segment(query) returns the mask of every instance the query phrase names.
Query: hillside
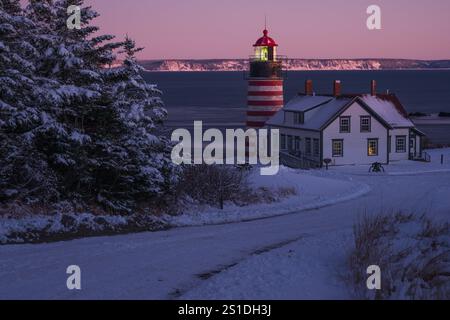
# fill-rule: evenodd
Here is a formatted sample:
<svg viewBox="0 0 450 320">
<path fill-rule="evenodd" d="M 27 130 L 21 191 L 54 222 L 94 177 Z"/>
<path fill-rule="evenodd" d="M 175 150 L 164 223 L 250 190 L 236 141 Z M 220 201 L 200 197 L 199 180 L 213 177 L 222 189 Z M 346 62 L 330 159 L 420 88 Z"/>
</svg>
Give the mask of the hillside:
<svg viewBox="0 0 450 320">
<path fill-rule="evenodd" d="M 285 63 L 286 69 L 291 71 L 302 70 L 381 70 L 414 69 L 450 69 L 450 60 L 417 60 L 395 59 L 287 59 Z M 242 71 L 248 69 L 248 61 L 244 59 L 213 59 L 209 60 L 143 60 L 139 62 L 147 71 Z"/>
</svg>

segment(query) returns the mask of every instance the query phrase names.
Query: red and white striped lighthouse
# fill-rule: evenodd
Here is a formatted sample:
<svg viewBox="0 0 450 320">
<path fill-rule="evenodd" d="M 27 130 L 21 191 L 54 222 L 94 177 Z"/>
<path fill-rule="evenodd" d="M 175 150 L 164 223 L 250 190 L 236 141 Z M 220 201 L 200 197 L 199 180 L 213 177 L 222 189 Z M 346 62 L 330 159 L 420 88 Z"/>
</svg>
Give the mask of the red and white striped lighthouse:
<svg viewBox="0 0 450 320">
<path fill-rule="evenodd" d="M 267 29 L 265 29 L 262 36 L 254 45 L 255 51 L 255 55 L 250 57 L 250 70 L 248 82 L 248 95 L 247 128 L 262 128 L 271 117 L 282 108 L 284 104 L 283 91 L 283 81 L 282 62 L 277 55 L 277 44 L 273 39 L 269 37 Z"/>
</svg>

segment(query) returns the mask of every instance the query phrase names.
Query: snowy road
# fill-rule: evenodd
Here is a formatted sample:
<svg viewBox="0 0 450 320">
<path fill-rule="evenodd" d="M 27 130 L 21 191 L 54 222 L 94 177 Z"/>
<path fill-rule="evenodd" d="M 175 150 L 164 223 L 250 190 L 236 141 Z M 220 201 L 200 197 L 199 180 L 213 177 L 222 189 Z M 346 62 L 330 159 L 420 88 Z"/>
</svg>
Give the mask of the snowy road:
<svg viewBox="0 0 450 320">
<path fill-rule="evenodd" d="M 373 188 L 370 193 L 360 198 L 317 210 L 241 223 L 211 226 L 179 228 L 161 232 L 94 238 L 48 244 L 32 245 L 0 246 L 0 299 L 92 299 L 162 299 L 179 297 L 204 282 L 211 275 L 229 266 L 240 262 L 253 254 L 278 247 L 297 240 L 326 237 L 327 233 L 349 229 L 359 213 L 364 211 L 373 212 L 402 209 L 420 213 L 425 211 L 441 218 L 450 220 L 450 173 L 432 173 L 418 176 L 356 176 L 352 178 L 368 184 Z M 66 289 L 66 268 L 70 265 L 80 265 L 82 272 L 82 290 L 75 292 Z M 309 284 L 312 288 L 316 285 L 313 280 Z"/>
</svg>

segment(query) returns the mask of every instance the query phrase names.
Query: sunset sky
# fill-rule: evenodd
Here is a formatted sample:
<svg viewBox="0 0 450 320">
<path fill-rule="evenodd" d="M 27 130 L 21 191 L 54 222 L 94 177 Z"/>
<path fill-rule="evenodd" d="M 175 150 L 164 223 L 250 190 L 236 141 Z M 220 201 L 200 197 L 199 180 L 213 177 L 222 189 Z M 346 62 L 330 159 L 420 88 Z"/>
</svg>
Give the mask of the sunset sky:
<svg viewBox="0 0 450 320">
<path fill-rule="evenodd" d="M 122 37 L 127 34 L 134 38 L 140 46 L 146 47 L 139 58 L 154 59 L 182 58 L 187 59 L 214 58 L 244 58 L 251 54 L 251 45 L 262 33 L 264 26 L 264 17 L 267 13 L 270 35 L 280 44 L 280 53 L 295 58 L 385 58 L 450 59 L 450 0 L 444 0 L 253 0 L 87 0 L 102 16 L 95 21 L 104 31 Z M 366 10 L 370 4 L 378 4 L 382 10 L 382 30 L 369 31 L 366 26 L 367 15 Z"/>
</svg>

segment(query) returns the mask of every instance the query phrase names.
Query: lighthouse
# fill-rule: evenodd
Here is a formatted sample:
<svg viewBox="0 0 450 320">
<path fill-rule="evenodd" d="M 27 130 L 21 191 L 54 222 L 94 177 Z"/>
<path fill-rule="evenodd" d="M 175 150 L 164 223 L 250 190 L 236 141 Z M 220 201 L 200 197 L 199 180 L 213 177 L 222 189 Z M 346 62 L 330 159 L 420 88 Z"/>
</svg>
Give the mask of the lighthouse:
<svg viewBox="0 0 450 320">
<path fill-rule="evenodd" d="M 262 37 L 258 39 L 254 45 L 254 54 L 250 58 L 250 69 L 248 81 L 248 97 L 247 120 L 246 124 L 248 128 L 253 128 L 257 129 L 265 126 L 266 122 L 282 108 L 284 104 L 283 91 L 283 75 L 282 60 L 277 54 L 277 43 L 270 37 L 267 29 L 264 29 Z"/>
</svg>

